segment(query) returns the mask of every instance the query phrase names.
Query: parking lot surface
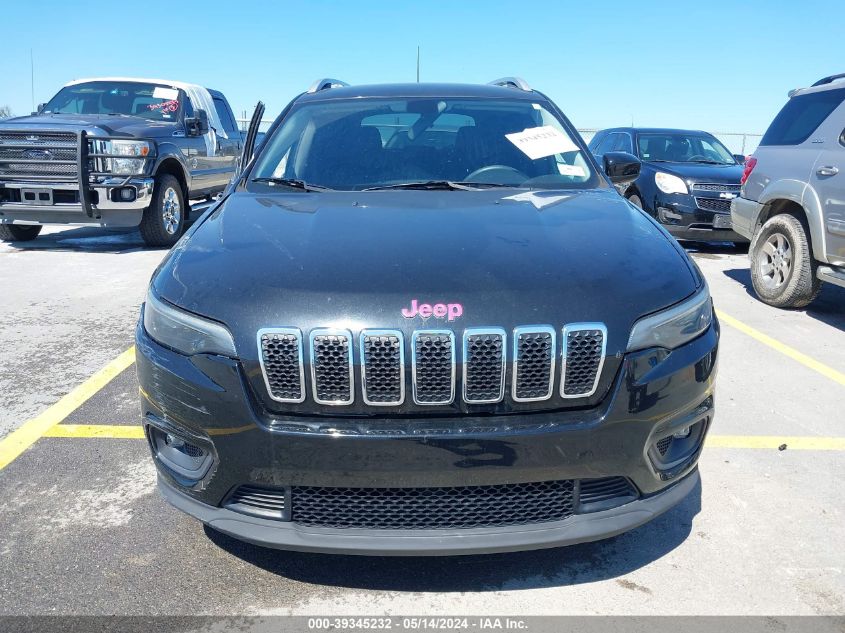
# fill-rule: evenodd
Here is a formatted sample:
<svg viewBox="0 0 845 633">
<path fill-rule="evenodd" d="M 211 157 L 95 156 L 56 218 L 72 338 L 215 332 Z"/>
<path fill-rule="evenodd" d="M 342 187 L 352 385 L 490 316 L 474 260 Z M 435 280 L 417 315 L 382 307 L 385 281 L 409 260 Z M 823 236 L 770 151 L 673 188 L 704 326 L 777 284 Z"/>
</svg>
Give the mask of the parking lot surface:
<svg viewBox="0 0 845 633">
<path fill-rule="evenodd" d="M 607 541 L 539 552 L 448 558 L 362 558 L 281 552 L 246 545 L 209 530 L 166 504 L 155 489 L 155 472 L 138 424 L 137 388 L 131 350 L 134 325 L 148 278 L 166 251 L 144 250 L 137 232 L 49 227 L 35 243 L 0 245 L 0 317 L 0 435 L 10 433 L 0 448 L 0 614 L 532 614 L 713 614 L 804 615 L 845 613 L 845 412 L 845 290 L 828 285 L 808 310 L 791 312 L 769 308 L 752 297 L 746 252 L 731 246 L 689 246 L 709 282 L 723 325 L 715 423 L 701 461 L 702 485 L 679 506 L 648 525 Z"/>
</svg>

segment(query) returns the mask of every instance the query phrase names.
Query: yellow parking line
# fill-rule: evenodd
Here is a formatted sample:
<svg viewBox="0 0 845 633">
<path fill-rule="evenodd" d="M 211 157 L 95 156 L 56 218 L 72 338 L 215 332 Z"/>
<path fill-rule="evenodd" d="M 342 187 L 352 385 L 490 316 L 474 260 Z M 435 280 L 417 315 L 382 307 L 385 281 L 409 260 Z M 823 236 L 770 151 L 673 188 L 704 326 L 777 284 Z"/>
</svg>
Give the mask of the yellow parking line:
<svg viewBox="0 0 845 633">
<path fill-rule="evenodd" d="M 134 345 L 108 363 L 108 364 L 39 415 L 29 420 L 0 441 L 0 471 L 4 468 L 40 438 L 52 427 L 58 424 L 104 387 L 115 377 L 131 365 L 134 361 Z"/>
<path fill-rule="evenodd" d="M 717 309 L 718 318 L 723 322 L 800 363 L 826 377 L 845 386 L 845 373 L 840 372 L 757 330 L 747 325 L 735 318 Z"/>
<path fill-rule="evenodd" d="M 745 436 L 723 435 L 708 435 L 704 446 L 711 448 L 771 449 L 778 449 L 781 445 L 786 445 L 786 450 L 845 450 L 845 438 L 841 437 L 786 436 Z"/>
<path fill-rule="evenodd" d="M 73 438 L 98 438 L 121 439 L 142 439 L 145 437 L 143 427 L 139 426 L 115 425 L 90 425 L 60 424 L 52 427 L 45 432 L 43 437 Z"/>
</svg>

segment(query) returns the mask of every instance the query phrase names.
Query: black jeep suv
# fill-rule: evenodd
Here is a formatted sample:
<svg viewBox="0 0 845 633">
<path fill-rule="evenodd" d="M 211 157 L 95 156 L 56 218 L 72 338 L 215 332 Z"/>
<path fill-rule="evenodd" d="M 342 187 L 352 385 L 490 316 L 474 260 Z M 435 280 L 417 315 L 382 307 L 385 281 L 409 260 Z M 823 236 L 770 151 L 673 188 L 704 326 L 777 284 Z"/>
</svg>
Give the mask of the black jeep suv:
<svg viewBox="0 0 845 633">
<path fill-rule="evenodd" d="M 713 394 L 719 332 L 705 280 L 677 243 L 653 220 L 620 197 L 611 183 L 635 179 L 639 163 L 631 154 L 606 154 L 602 172 L 569 121 L 549 99 L 515 78 L 484 85 L 392 85 L 352 87 L 326 79 L 295 99 L 276 120 L 254 158 L 248 139 L 243 173 L 173 249 L 153 277 L 136 333 L 143 420 L 164 497 L 218 531 L 261 545 L 298 550 L 377 554 L 455 554 L 550 547 L 608 537 L 642 524 L 683 500 L 698 485 L 697 461 L 714 413 Z"/>
</svg>

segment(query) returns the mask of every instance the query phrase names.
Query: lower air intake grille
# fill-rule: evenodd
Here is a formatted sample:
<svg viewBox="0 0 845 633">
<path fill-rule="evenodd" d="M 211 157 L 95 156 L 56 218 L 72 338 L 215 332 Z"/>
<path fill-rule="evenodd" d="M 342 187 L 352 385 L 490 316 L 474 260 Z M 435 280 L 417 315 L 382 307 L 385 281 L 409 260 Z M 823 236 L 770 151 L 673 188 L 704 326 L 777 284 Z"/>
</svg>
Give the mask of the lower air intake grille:
<svg viewBox="0 0 845 633">
<path fill-rule="evenodd" d="M 585 397 L 591 395 L 595 392 L 603 361 L 606 342 L 606 330 L 602 324 L 577 324 L 563 328 L 563 338 L 565 365 L 563 371 L 563 382 L 561 394 L 564 398 L 579 397 Z"/>
<path fill-rule="evenodd" d="M 362 363 L 363 371 L 364 401 L 370 405 L 399 405 L 404 399 L 404 358 L 402 333 L 398 331 L 364 331 L 361 336 Z"/>
<path fill-rule="evenodd" d="M 589 479 L 584 479 L 580 481 L 580 494 L 579 499 L 581 507 L 596 504 L 614 501 L 623 501 L 627 499 L 637 497 L 637 492 L 625 477 L 605 477 L 607 478 Z"/>
<path fill-rule="evenodd" d="M 414 399 L 417 404 L 450 404 L 454 398 L 455 366 L 454 336 L 451 331 L 432 330 L 432 331 L 415 331 L 413 339 L 413 381 Z"/>
<path fill-rule="evenodd" d="M 505 355 L 505 334 L 503 330 L 479 330 L 465 330 L 464 337 L 464 400 L 469 403 L 489 403 L 498 402 L 503 399 L 504 385 Z"/>
<path fill-rule="evenodd" d="M 658 441 L 656 444 L 657 449 L 660 455 L 663 456 L 667 453 L 671 445 L 673 440 L 673 436 L 667 436 Z"/>
<path fill-rule="evenodd" d="M 519 402 L 542 400 L 547 399 L 551 396 L 554 370 L 555 336 L 553 329 L 544 327 L 535 329 L 525 328 L 515 330 L 514 346 L 513 399 Z"/>
<path fill-rule="evenodd" d="M 286 494 L 284 490 L 277 490 L 245 485 L 239 487 L 224 504 L 227 509 L 246 514 L 268 518 L 285 519 L 286 501 Z"/>
<path fill-rule="evenodd" d="M 292 521 L 301 525 L 340 528 L 390 529 L 439 529 L 488 527 L 527 524 L 562 520 L 572 515 L 574 510 L 574 482 L 569 480 L 534 483 L 430 488 L 338 488 L 297 486 L 292 488 Z"/>
<path fill-rule="evenodd" d="M 305 395 L 302 352 L 302 340 L 299 330 L 291 329 L 280 329 L 278 330 L 265 330 L 259 333 L 260 358 L 269 394 L 275 400 L 281 402 L 303 402 Z"/>
<path fill-rule="evenodd" d="M 731 207 L 731 201 L 728 199 L 706 198 L 700 197 L 696 197 L 695 200 L 698 208 L 709 211 L 722 212 L 729 212 Z"/>
<path fill-rule="evenodd" d="M 349 404 L 353 401 L 352 378 L 352 356 L 351 335 L 348 331 L 328 330 L 313 330 L 311 334 L 311 354 L 313 386 L 315 401 L 320 404 Z"/>
</svg>

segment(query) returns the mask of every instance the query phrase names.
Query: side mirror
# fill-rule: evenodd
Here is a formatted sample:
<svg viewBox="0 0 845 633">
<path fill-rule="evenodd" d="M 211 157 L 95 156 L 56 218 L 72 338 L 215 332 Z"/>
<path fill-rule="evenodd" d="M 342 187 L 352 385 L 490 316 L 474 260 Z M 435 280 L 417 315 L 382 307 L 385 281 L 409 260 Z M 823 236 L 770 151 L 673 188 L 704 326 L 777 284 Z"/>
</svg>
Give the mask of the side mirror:
<svg viewBox="0 0 845 633">
<path fill-rule="evenodd" d="M 641 167 L 641 161 L 635 156 L 626 152 L 616 152 L 608 152 L 603 155 L 603 164 L 604 170 L 612 183 L 617 186 L 626 185 L 636 180 L 639 175 Z"/>
<path fill-rule="evenodd" d="M 37 114 L 41 114 L 44 110 L 46 106 L 46 103 L 42 103 L 38 104 L 36 112 Z"/>
<path fill-rule="evenodd" d="M 746 156 L 745 156 L 741 154 L 733 154 L 733 157 L 740 165 L 744 165 L 746 161 Z"/>
<path fill-rule="evenodd" d="M 209 131 L 209 124 L 207 112 L 202 109 L 196 109 L 194 117 L 189 117 L 185 119 L 186 132 L 188 136 L 201 136 Z"/>
</svg>

